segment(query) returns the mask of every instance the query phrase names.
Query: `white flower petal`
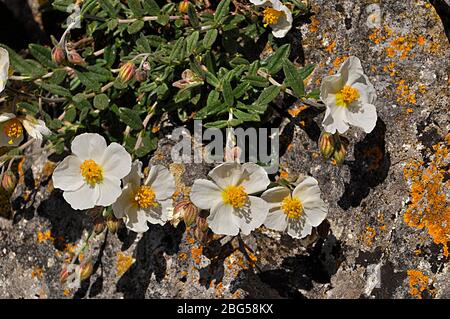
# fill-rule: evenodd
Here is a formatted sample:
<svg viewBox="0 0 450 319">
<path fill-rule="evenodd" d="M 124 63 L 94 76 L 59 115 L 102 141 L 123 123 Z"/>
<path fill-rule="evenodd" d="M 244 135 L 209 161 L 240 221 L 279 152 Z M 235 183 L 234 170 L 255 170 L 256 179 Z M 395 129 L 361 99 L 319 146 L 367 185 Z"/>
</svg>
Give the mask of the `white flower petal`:
<svg viewBox="0 0 450 319">
<path fill-rule="evenodd" d="M 145 184 L 151 186 L 154 192 L 157 200 L 164 200 L 170 198 L 174 193 L 176 189 L 175 184 L 175 179 L 167 168 L 161 165 L 153 165 L 150 170 L 149 175 Z"/>
<path fill-rule="evenodd" d="M 254 163 L 246 163 L 242 165 L 243 172 L 239 181 L 239 185 L 244 186 L 245 190 L 248 194 L 251 194 L 259 192 L 264 191 L 270 183 L 270 180 L 267 173 L 263 168 L 258 165 Z"/>
<path fill-rule="evenodd" d="M 2 92 L 5 88 L 8 77 L 9 67 L 9 54 L 7 50 L 3 48 L 0 47 L 0 92 Z"/>
<path fill-rule="evenodd" d="M 365 103 L 373 104 L 375 101 L 377 96 L 376 95 L 376 91 L 366 75 L 362 75 L 353 85 L 354 88 L 358 89 L 359 92 L 361 96 L 359 100 Z"/>
<path fill-rule="evenodd" d="M 130 172 L 127 176 L 123 178 L 123 183 L 124 185 L 131 184 L 134 186 L 140 186 L 141 182 L 141 181 L 144 176 L 142 172 L 142 162 L 138 160 L 135 160 L 132 164 Z"/>
<path fill-rule="evenodd" d="M 288 224 L 287 232 L 290 236 L 294 238 L 299 239 L 303 238 L 311 234 L 312 228 L 310 224 L 308 222 L 305 216 L 303 216 L 298 219 L 289 219 Z"/>
<path fill-rule="evenodd" d="M 101 135 L 93 133 L 85 133 L 80 135 L 76 136 L 72 142 L 71 149 L 73 154 L 77 156 L 83 161 L 91 159 L 98 163 L 102 161 L 104 153 L 107 147 L 106 141 Z"/>
<path fill-rule="evenodd" d="M 347 115 L 347 108 L 334 105 L 330 107 L 327 107 L 327 111 L 324 118 L 322 125 L 325 131 L 329 133 L 334 134 L 337 130 L 340 134 L 344 133 L 348 130 L 349 126 L 347 123 L 348 122 Z"/>
<path fill-rule="evenodd" d="M 276 210 L 270 211 L 269 212 L 266 219 L 263 224 L 268 228 L 271 229 L 278 231 L 285 231 L 287 227 L 288 223 L 288 219 L 286 214 L 280 209 Z"/>
<path fill-rule="evenodd" d="M 126 184 L 122 191 L 122 193 L 116 201 L 112 206 L 112 207 L 115 217 L 119 219 L 124 217 L 127 215 L 127 211 L 130 210 L 134 206 L 132 201 L 134 193 L 134 189 L 132 184 Z"/>
<path fill-rule="evenodd" d="M 292 27 L 292 25 L 293 19 L 292 14 L 288 8 L 279 1 L 273 1 L 272 6 L 275 10 L 282 11 L 286 14 L 285 15 L 281 17 L 277 23 L 273 25 L 271 25 L 272 29 L 272 34 L 277 38 L 283 38 L 289 31 Z"/>
<path fill-rule="evenodd" d="M 241 209 L 233 211 L 234 219 L 237 223 L 243 234 L 246 235 L 250 234 L 250 232 L 257 228 L 261 226 L 266 219 L 268 214 L 268 208 L 267 204 L 263 199 L 253 196 L 249 196 L 249 201 L 250 203 L 249 207 L 245 207 Z"/>
<path fill-rule="evenodd" d="M 127 228 L 137 233 L 141 233 L 146 232 L 149 228 L 147 223 L 148 219 L 147 214 L 143 211 L 139 209 L 136 207 L 130 207 L 126 212 L 125 224 Z"/>
<path fill-rule="evenodd" d="M 251 3 L 257 6 L 260 6 L 270 4 L 271 1 L 269 0 L 250 0 Z"/>
<path fill-rule="evenodd" d="M 201 209 L 211 209 L 218 201 L 222 202 L 222 197 L 220 188 L 212 182 L 204 179 L 195 180 L 191 190 L 190 197 L 191 201 L 198 207 Z"/>
<path fill-rule="evenodd" d="M 363 69 L 361 65 L 361 61 L 357 57 L 353 56 L 350 56 L 341 66 L 338 72 L 342 75 L 345 85 L 347 85 L 352 86 L 356 80 L 357 80 L 363 75 L 364 75 Z"/>
<path fill-rule="evenodd" d="M 349 123 L 355 126 L 362 128 L 366 133 L 370 133 L 375 128 L 377 120 L 377 116 L 376 107 L 372 104 L 361 104 L 357 106 L 352 105 L 346 115 Z"/>
<path fill-rule="evenodd" d="M 96 206 L 97 201 L 99 197 L 99 187 L 91 187 L 87 184 L 83 184 L 83 186 L 75 191 L 65 191 L 63 194 L 64 199 L 70 204 L 73 209 L 80 210 L 84 210 L 92 208 Z"/>
<path fill-rule="evenodd" d="M 153 224 L 158 224 L 163 225 L 168 221 L 170 213 L 170 209 L 172 206 L 172 200 L 165 200 L 167 201 L 162 201 L 158 202 L 158 206 L 149 208 L 147 209 L 143 209 L 141 210 L 145 211 L 147 221 Z"/>
<path fill-rule="evenodd" d="M 55 169 L 53 173 L 53 184 L 55 188 L 61 189 L 65 191 L 74 191 L 82 187 L 85 183 L 80 170 L 80 165 L 83 163 L 75 156 L 71 155 L 66 157 Z"/>
<path fill-rule="evenodd" d="M 131 169 L 131 164 L 132 160 L 130 154 L 126 151 L 124 147 L 117 143 L 111 143 L 106 149 L 103 154 L 100 163 L 104 170 L 104 174 L 109 177 L 114 177 L 118 179 L 121 179 L 128 175 Z"/>
<path fill-rule="evenodd" d="M 235 236 L 239 233 L 239 229 L 238 225 L 236 225 L 234 216 L 233 215 L 233 209 L 231 205 L 226 205 L 221 201 L 217 201 L 211 209 L 210 214 L 207 219 L 210 229 L 216 234 Z"/>
<path fill-rule="evenodd" d="M 0 114 L 0 123 L 2 123 L 14 118 L 16 118 L 16 115 L 11 113 L 4 113 Z"/>
<path fill-rule="evenodd" d="M 287 187 L 277 186 L 279 187 L 274 187 L 267 190 L 260 197 L 270 204 L 271 203 L 276 203 L 280 205 L 284 198 L 290 195 L 290 191 Z"/>
<path fill-rule="evenodd" d="M 242 173 L 242 169 L 240 164 L 235 162 L 226 162 L 219 165 L 209 172 L 208 176 L 222 189 L 228 186 L 233 185 L 237 185 L 237 184 L 241 178 Z"/>
<path fill-rule="evenodd" d="M 327 212 L 327 206 L 325 202 L 320 198 L 321 193 L 318 184 L 317 180 L 312 177 L 307 177 L 293 190 L 293 196 L 297 197 L 301 200 L 304 210 L 304 212 L 308 221 L 312 226 L 316 227 L 326 218 Z"/>
<path fill-rule="evenodd" d="M 117 199 L 121 195 L 122 191 L 121 186 L 120 188 L 121 183 L 120 179 L 117 179 L 113 177 L 105 177 L 102 183 L 96 185 L 99 189 L 99 195 L 98 199 L 96 203 L 97 206 L 102 206 L 106 207 L 112 205 Z"/>
</svg>

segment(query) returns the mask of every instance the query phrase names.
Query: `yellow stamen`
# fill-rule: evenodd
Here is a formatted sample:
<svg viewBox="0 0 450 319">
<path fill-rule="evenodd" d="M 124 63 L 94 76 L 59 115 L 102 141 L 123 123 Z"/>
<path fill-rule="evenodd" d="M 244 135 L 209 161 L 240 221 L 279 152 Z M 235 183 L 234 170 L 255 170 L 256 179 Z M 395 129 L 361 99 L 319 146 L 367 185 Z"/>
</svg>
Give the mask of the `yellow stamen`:
<svg viewBox="0 0 450 319">
<path fill-rule="evenodd" d="M 23 133 L 23 127 L 19 120 L 15 119 L 11 119 L 4 124 L 3 131 L 5 135 L 9 138 L 8 144 L 12 145 L 14 139 L 17 139 L 21 137 Z"/>
<path fill-rule="evenodd" d="M 336 94 L 336 102 L 338 106 L 348 107 L 350 104 L 359 99 L 360 95 L 359 91 L 355 88 L 352 87 L 348 85 L 346 85 L 340 92 Z"/>
<path fill-rule="evenodd" d="M 303 207 L 302 203 L 300 199 L 296 197 L 295 197 L 288 196 L 283 199 L 281 208 L 287 216 L 289 218 L 296 219 L 300 218 L 303 213 Z"/>
<path fill-rule="evenodd" d="M 245 190 L 244 186 L 236 186 L 230 185 L 225 188 L 222 193 L 223 202 L 226 204 L 229 204 L 235 208 L 242 208 L 248 201 L 248 195 L 245 191 Z"/>
<path fill-rule="evenodd" d="M 158 205 L 155 200 L 156 199 L 156 195 L 152 188 L 149 186 L 140 186 L 136 192 L 134 193 L 134 197 L 133 199 L 135 203 L 138 207 L 143 208 L 145 209 L 150 207 L 151 206 L 155 207 Z"/>
<path fill-rule="evenodd" d="M 94 186 L 97 184 L 101 183 L 103 180 L 103 168 L 99 165 L 93 160 L 85 160 L 80 166 L 81 174 L 85 180 L 89 185 Z"/>
<path fill-rule="evenodd" d="M 266 28 L 269 24 L 272 25 L 277 24 L 279 19 L 286 14 L 282 11 L 281 11 L 271 8 L 267 7 L 269 8 L 265 8 L 263 12 L 264 17 L 263 18 L 264 25 Z"/>
</svg>

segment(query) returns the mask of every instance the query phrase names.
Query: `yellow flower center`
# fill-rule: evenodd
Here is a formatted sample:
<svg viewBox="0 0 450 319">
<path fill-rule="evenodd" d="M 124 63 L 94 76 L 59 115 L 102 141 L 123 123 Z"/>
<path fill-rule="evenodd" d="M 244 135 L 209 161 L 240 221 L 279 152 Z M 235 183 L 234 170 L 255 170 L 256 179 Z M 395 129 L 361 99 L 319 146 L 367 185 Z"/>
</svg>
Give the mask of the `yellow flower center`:
<svg viewBox="0 0 450 319">
<path fill-rule="evenodd" d="M 336 102 L 338 106 L 348 107 L 350 104 L 359 99 L 360 95 L 359 91 L 355 88 L 352 87 L 348 85 L 346 85 L 340 92 L 336 94 Z"/>
<path fill-rule="evenodd" d="M 155 207 L 158 205 L 155 200 L 156 198 L 155 192 L 153 190 L 150 186 L 140 186 L 136 192 L 134 193 L 134 197 L 133 199 L 136 205 L 141 208 L 148 208 L 151 206 Z"/>
<path fill-rule="evenodd" d="M 283 199 L 281 208 L 287 216 L 288 218 L 292 218 L 297 219 L 303 214 L 303 207 L 302 203 L 300 199 L 296 197 L 295 197 L 288 196 Z"/>
<path fill-rule="evenodd" d="M 248 195 L 245 191 L 245 190 L 244 186 L 236 186 L 230 185 L 225 188 L 222 193 L 223 202 L 226 204 L 229 204 L 235 208 L 241 208 L 247 203 L 248 199 Z"/>
<path fill-rule="evenodd" d="M 265 8 L 263 12 L 264 17 L 263 18 L 264 25 L 266 28 L 269 24 L 272 25 L 277 24 L 279 19 L 286 14 L 282 11 L 277 10 L 272 8 Z"/>
<path fill-rule="evenodd" d="M 100 183 L 103 181 L 103 168 L 99 165 L 93 160 L 85 160 L 80 166 L 81 174 L 87 183 L 92 186 L 96 186 L 94 185 Z"/>
<path fill-rule="evenodd" d="M 13 143 L 13 139 L 16 139 L 21 137 L 23 133 L 23 127 L 19 120 L 15 119 L 11 119 L 6 123 L 5 124 L 3 128 L 4 133 L 9 139 L 8 144 L 12 145 Z"/>
</svg>

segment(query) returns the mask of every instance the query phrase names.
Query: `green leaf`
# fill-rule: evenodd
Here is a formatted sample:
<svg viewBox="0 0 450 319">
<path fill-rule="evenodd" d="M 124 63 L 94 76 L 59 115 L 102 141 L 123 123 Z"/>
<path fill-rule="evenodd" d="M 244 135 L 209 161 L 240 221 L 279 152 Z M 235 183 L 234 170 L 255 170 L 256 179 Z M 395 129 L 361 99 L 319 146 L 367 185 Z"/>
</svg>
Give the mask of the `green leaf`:
<svg viewBox="0 0 450 319">
<path fill-rule="evenodd" d="M 115 7 L 116 1 L 108 0 L 98 0 L 98 2 L 103 9 L 107 12 L 110 17 L 116 17 L 117 15 Z"/>
<path fill-rule="evenodd" d="M 196 10 L 195 11 L 195 6 L 191 3 L 189 1 L 187 12 L 187 16 L 188 14 L 190 24 L 194 27 L 198 27 L 199 25 L 199 21 Z"/>
<path fill-rule="evenodd" d="M 315 64 L 309 64 L 299 70 L 300 76 L 303 78 L 301 79 L 306 79 L 314 70 L 316 66 Z"/>
<path fill-rule="evenodd" d="M 144 21 L 140 20 L 136 20 L 128 26 L 127 30 L 129 34 L 134 34 L 138 32 L 143 28 L 145 24 Z"/>
<path fill-rule="evenodd" d="M 155 0 L 144 0 L 143 3 L 143 7 L 145 11 L 146 14 L 153 16 L 158 16 L 160 12 L 160 8 L 156 2 Z"/>
<path fill-rule="evenodd" d="M 263 91 L 260 95 L 255 103 L 255 104 L 259 104 L 264 105 L 268 104 L 271 102 L 279 95 L 280 91 L 280 87 L 273 85 L 269 87 L 263 90 Z"/>
<path fill-rule="evenodd" d="M 35 78 L 43 75 L 47 72 L 35 62 L 33 63 L 29 60 L 24 59 L 18 54 L 15 51 L 4 45 L 0 45 L 0 47 L 4 48 L 8 51 L 9 55 L 10 63 L 13 69 L 19 71 L 22 75 L 26 76 L 30 76 L 33 78 Z"/>
<path fill-rule="evenodd" d="M 266 87 L 269 83 L 269 81 L 265 78 L 261 76 L 257 75 L 248 75 L 243 78 L 242 81 L 249 83 L 253 86 L 258 87 Z"/>
<path fill-rule="evenodd" d="M 64 120 L 70 122 L 71 122 L 75 121 L 77 113 L 76 109 L 77 108 L 72 105 L 65 110 Z"/>
<path fill-rule="evenodd" d="M 313 90 L 307 94 L 307 98 L 310 98 L 318 100 L 320 99 L 320 89 L 315 89 Z"/>
<path fill-rule="evenodd" d="M 286 58 L 283 65 L 283 69 L 285 76 L 285 84 L 291 88 L 295 94 L 297 98 L 301 98 L 305 95 L 303 79 L 300 74 L 296 67 L 292 62 L 287 59 Z"/>
<path fill-rule="evenodd" d="M 224 128 L 230 126 L 234 127 L 243 123 L 243 121 L 238 119 L 232 119 L 231 121 L 225 120 L 221 120 L 213 122 L 207 123 L 203 126 L 206 128 Z"/>
<path fill-rule="evenodd" d="M 199 38 L 199 31 L 194 31 L 193 33 L 189 35 L 186 39 L 186 49 L 187 55 L 191 55 L 195 50 L 197 47 L 198 42 Z"/>
<path fill-rule="evenodd" d="M 221 19 L 225 17 L 229 14 L 230 6 L 230 0 L 222 0 L 217 7 L 216 11 L 214 15 L 214 21 L 216 22 L 220 22 Z"/>
<path fill-rule="evenodd" d="M 92 76 L 92 73 L 88 72 L 84 72 L 76 71 L 77 76 L 80 81 L 86 88 L 91 90 L 96 91 L 100 89 L 101 85 L 97 80 L 96 78 Z"/>
<path fill-rule="evenodd" d="M 266 59 L 266 63 L 265 67 L 269 73 L 269 74 L 273 75 L 279 72 L 283 66 L 283 61 L 289 57 L 290 51 L 290 44 L 285 44 L 281 46 L 275 51 L 275 52 Z"/>
<path fill-rule="evenodd" d="M 142 135 L 142 142 L 141 147 L 138 148 L 135 152 L 136 156 L 140 158 L 146 155 L 157 148 L 157 144 L 158 140 L 155 136 L 146 135 Z M 140 134 L 145 134 L 145 132 L 144 132 Z"/>
<path fill-rule="evenodd" d="M 143 127 L 142 121 L 139 115 L 134 110 L 126 108 L 120 108 L 120 117 L 123 122 L 131 128 L 135 130 L 141 130 Z"/>
<path fill-rule="evenodd" d="M 95 96 L 93 101 L 94 107 L 100 110 L 105 110 L 109 105 L 109 97 L 105 94 L 100 94 Z"/>
<path fill-rule="evenodd" d="M 223 84 L 223 92 L 224 100 L 227 105 L 231 107 L 234 105 L 234 99 L 233 90 L 232 88 L 229 80 L 225 80 Z"/>
<path fill-rule="evenodd" d="M 208 30 L 203 40 L 203 44 L 204 48 L 209 49 L 210 49 L 212 45 L 213 45 L 217 38 L 218 33 L 217 29 L 210 29 L 212 30 Z"/>
<path fill-rule="evenodd" d="M 36 44 L 30 44 L 29 46 L 30 52 L 41 64 L 47 67 L 52 68 L 56 68 L 57 66 L 52 60 L 51 54 L 51 50 L 50 49 L 40 45 Z"/>
<path fill-rule="evenodd" d="M 63 69 L 57 69 L 53 71 L 53 75 L 49 78 L 50 83 L 54 84 L 58 84 L 57 85 L 63 82 L 67 75 L 67 72 Z"/>
<path fill-rule="evenodd" d="M 185 54 L 186 44 L 185 39 L 184 37 L 180 37 L 176 42 L 173 48 L 169 57 L 172 60 L 177 60 L 179 61 L 183 59 Z"/>
<path fill-rule="evenodd" d="M 131 10 L 136 17 L 141 17 L 145 14 L 144 13 L 140 0 L 128 0 L 128 5 Z"/>
<path fill-rule="evenodd" d="M 205 72 L 206 80 L 210 85 L 211 85 L 217 88 L 220 87 L 220 82 L 214 74 L 208 71 Z"/>
<path fill-rule="evenodd" d="M 41 88 L 49 92 L 59 96 L 66 97 L 71 97 L 72 95 L 70 91 L 65 88 L 58 85 L 45 83 L 41 83 Z"/>
<path fill-rule="evenodd" d="M 233 111 L 233 115 L 239 120 L 241 120 L 245 122 L 258 121 L 260 120 L 260 118 L 258 114 L 253 114 L 247 113 L 236 109 L 234 110 Z"/>
<path fill-rule="evenodd" d="M 28 114 L 35 115 L 39 112 L 39 106 L 35 103 L 20 102 L 18 103 L 17 104 L 17 108 L 25 110 Z"/>
</svg>

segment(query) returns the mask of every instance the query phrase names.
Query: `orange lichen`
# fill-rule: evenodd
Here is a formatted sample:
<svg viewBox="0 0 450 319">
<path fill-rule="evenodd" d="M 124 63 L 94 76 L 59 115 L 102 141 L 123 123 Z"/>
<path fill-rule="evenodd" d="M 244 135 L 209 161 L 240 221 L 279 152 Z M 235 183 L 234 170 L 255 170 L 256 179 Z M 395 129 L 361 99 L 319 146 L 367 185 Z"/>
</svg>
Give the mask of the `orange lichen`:
<svg viewBox="0 0 450 319">
<path fill-rule="evenodd" d="M 312 16 L 310 20 L 311 20 L 311 24 L 309 26 L 309 31 L 313 33 L 318 31 L 318 27 L 320 24 L 319 20 L 314 16 Z"/>
<path fill-rule="evenodd" d="M 336 42 L 335 40 L 331 42 L 325 49 L 325 51 L 331 54 L 334 50 L 336 47 Z"/>
<path fill-rule="evenodd" d="M 365 231 L 365 232 L 362 238 L 365 245 L 370 247 L 371 246 L 373 245 L 376 234 L 376 232 L 375 228 L 372 227 L 367 225 Z"/>
<path fill-rule="evenodd" d="M 51 234 L 51 231 L 50 230 L 43 232 L 39 231 L 37 235 L 37 242 L 40 243 L 41 243 L 48 240 L 53 242 L 54 240 L 54 239 Z"/>
<path fill-rule="evenodd" d="M 289 109 L 288 112 L 292 117 L 296 117 L 303 111 L 309 108 L 309 106 L 303 104 L 293 108 Z"/>
<path fill-rule="evenodd" d="M 404 170 L 404 177 L 411 183 L 410 190 L 410 202 L 403 217 L 406 224 L 417 229 L 426 229 L 428 233 L 436 244 L 441 244 L 443 247 L 443 254 L 449 257 L 448 243 L 450 240 L 450 205 L 447 194 L 449 193 L 450 184 L 450 180 L 445 180 L 445 175 L 450 172 L 447 166 L 446 161 L 449 155 L 450 145 L 450 133 L 448 133 L 444 141 L 433 146 L 434 152 L 431 162 L 427 164 L 418 160 L 414 160 L 407 164 Z"/>
<path fill-rule="evenodd" d="M 414 112 L 413 109 L 409 108 L 406 109 L 407 113 L 413 113 Z"/>
<path fill-rule="evenodd" d="M 120 277 L 127 272 L 130 267 L 134 264 L 135 260 L 132 256 L 126 255 L 121 252 L 118 252 L 117 254 L 116 273 L 118 277 Z"/>
<path fill-rule="evenodd" d="M 66 297 L 71 295 L 71 290 L 69 289 L 65 289 L 63 292 L 64 296 L 66 296 Z"/>
<path fill-rule="evenodd" d="M 33 279 L 34 278 L 42 279 L 43 275 L 43 271 L 44 272 L 42 268 L 40 267 L 35 267 L 32 271 L 31 275 Z"/>
<path fill-rule="evenodd" d="M 421 36 L 419 36 L 417 40 L 417 43 L 421 46 L 425 45 L 426 41 L 425 37 Z"/>
<path fill-rule="evenodd" d="M 422 299 L 422 292 L 426 290 L 428 287 L 429 281 L 429 277 L 423 274 L 421 271 L 417 270 L 408 270 L 407 273 L 409 281 L 409 289 L 410 295 L 419 299 Z"/>
<path fill-rule="evenodd" d="M 188 256 L 185 252 L 181 252 L 180 254 L 179 252 L 178 258 L 181 260 L 187 260 Z"/>
<path fill-rule="evenodd" d="M 198 246 L 200 247 L 193 247 L 191 250 L 191 254 L 192 258 L 197 265 L 199 265 L 201 262 L 201 257 L 203 253 L 203 246 Z"/>
<path fill-rule="evenodd" d="M 399 104 L 404 105 L 408 103 L 412 104 L 416 104 L 417 103 L 416 98 L 416 93 L 413 93 L 409 86 L 406 84 L 405 80 L 400 80 L 396 82 L 397 88 L 396 86 L 397 101 Z"/>
</svg>

